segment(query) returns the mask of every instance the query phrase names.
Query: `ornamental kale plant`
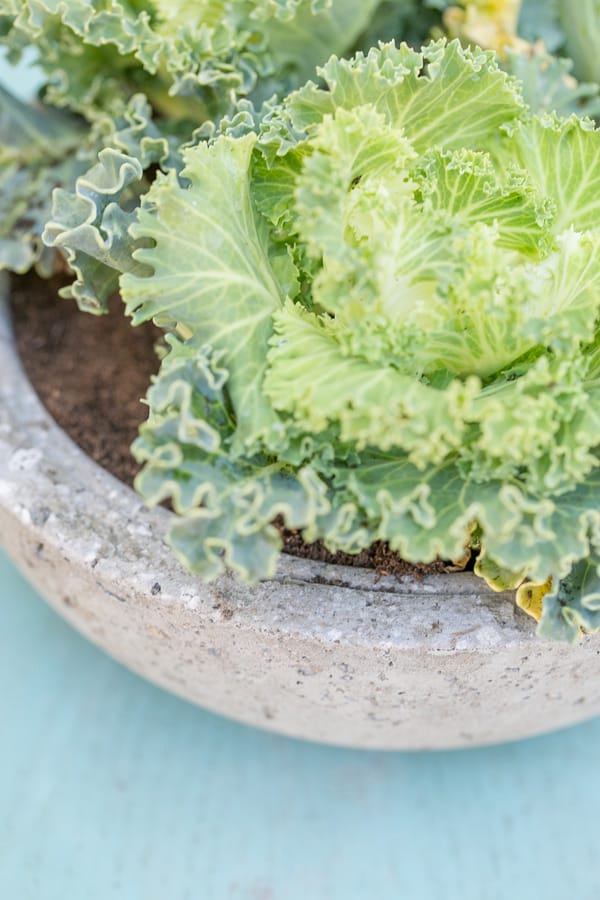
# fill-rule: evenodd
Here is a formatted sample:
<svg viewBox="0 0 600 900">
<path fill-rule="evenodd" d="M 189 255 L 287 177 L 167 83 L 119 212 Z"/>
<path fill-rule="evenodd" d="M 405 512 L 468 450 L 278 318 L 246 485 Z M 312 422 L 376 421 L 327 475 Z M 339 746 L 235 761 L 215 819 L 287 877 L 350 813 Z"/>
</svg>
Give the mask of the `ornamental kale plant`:
<svg viewBox="0 0 600 900">
<path fill-rule="evenodd" d="M 168 349 L 148 394 L 149 414 L 133 452 L 144 466 L 136 485 L 150 505 L 169 500 L 177 514 L 169 540 L 184 564 L 207 579 L 230 569 L 251 583 L 273 574 L 282 543 L 276 522 L 352 554 L 384 540 L 409 562 L 457 561 L 476 553 L 476 572 L 496 589 L 516 589 L 518 603 L 535 614 L 543 606 L 539 634 L 573 640 L 582 631 L 600 630 L 600 134 L 591 117 L 599 115 L 598 74 L 585 63 L 589 36 L 600 49 L 585 15 L 562 19 L 558 0 L 535 19 L 540 0 L 205 0 L 141 5 L 136 1 L 0 0 L 0 36 L 14 58 L 34 43 L 47 81 L 38 105 L 29 107 L 0 92 L 0 265 L 21 273 L 33 265 L 42 276 L 67 263 L 76 280 L 62 292 L 82 308 L 101 313 L 119 289 L 135 325 L 151 319 L 164 328 Z M 380 39 L 406 37 L 417 47 L 437 27 L 460 39 L 430 42 L 423 50 L 389 41 L 369 50 Z M 589 80 L 578 85 L 569 62 L 522 40 L 544 38 L 549 49 L 574 52 L 576 73 Z"/>
<path fill-rule="evenodd" d="M 142 245 L 134 254 L 145 272 L 124 274 L 121 292 L 135 323 L 153 319 L 167 330 L 170 350 L 148 395 L 150 417 L 133 449 L 144 466 L 137 487 L 151 504 L 170 498 L 179 517 L 170 534 L 174 549 L 189 567 L 210 579 L 228 566 L 250 581 L 272 575 L 281 543 L 274 518 L 333 549 L 352 553 L 382 539 L 409 561 L 462 558 L 470 547 L 479 549 L 476 571 L 497 589 L 520 587 L 521 603 L 546 586 L 540 634 L 567 638 L 599 627 L 600 581 L 600 342 L 600 133 L 588 119 L 531 114 L 513 80 L 500 70 L 492 54 L 440 41 L 419 52 L 392 43 L 345 61 L 334 57 L 321 69 L 322 85 L 310 83 L 267 111 L 257 128 L 227 133 L 185 151 L 185 169 L 158 176 L 129 232 Z"/>
</svg>

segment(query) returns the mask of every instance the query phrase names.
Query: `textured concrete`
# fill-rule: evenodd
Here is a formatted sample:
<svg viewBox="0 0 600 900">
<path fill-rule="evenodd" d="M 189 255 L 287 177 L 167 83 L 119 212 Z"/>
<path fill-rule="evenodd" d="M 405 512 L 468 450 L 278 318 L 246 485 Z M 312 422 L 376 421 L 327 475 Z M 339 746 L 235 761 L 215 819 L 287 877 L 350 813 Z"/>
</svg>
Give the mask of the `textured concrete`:
<svg viewBox="0 0 600 900">
<path fill-rule="evenodd" d="M 471 574 L 429 577 L 421 583 L 409 578 L 376 580 L 373 572 L 283 558 L 276 578 L 251 590 L 229 575 L 208 586 L 184 572 L 163 543 L 170 513 L 145 510 L 136 495 L 89 460 L 51 420 L 25 378 L 13 348 L 7 314 L 0 316 L 0 542 L 33 584 L 71 624 L 125 665 L 156 683 L 200 705 L 248 723 L 313 740 L 371 748 L 435 748 L 465 746 L 509 740 L 577 722 L 600 712 L 600 638 L 587 638 L 575 647 L 537 641 L 532 621 L 514 607 L 510 594 L 492 594 Z"/>
</svg>

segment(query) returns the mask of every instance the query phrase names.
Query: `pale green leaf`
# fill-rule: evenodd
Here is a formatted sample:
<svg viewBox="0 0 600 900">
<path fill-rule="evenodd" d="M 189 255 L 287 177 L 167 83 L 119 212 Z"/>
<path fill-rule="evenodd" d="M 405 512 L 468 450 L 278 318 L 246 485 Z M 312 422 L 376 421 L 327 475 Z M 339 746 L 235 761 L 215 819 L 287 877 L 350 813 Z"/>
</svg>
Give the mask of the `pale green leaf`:
<svg viewBox="0 0 600 900">
<path fill-rule="evenodd" d="M 425 210 L 442 211 L 456 220 L 471 225 L 479 222 L 498 227 L 498 245 L 525 253 L 537 255 L 549 246 L 547 223 L 551 216 L 529 185 L 521 181 L 502 183 L 489 154 L 462 149 L 457 151 L 432 151 L 424 156 L 418 171 L 418 183 Z"/>
<path fill-rule="evenodd" d="M 515 131 L 504 138 L 504 156 L 518 162 L 527 173 L 542 197 L 553 201 L 555 209 L 554 232 L 559 233 L 571 227 L 579 231 L 600 227 L 600 130 L 594 128 L 592 122 L 574 115 L 564 120 L 552 115 L 544 115 L 517 126 Z"/>
<path fill-rule="evenodd" d="M 203 145 L 185 152 L 184 185 L 173 172 L 157 179 L 145 198 L 136 223 L 129 229 L 134 239 L 153 242 L 153 246 L 135 251 L 135 261 L 151 268 L 151 278 L 126 273 L 121 279 L 122 295 L 135 323 L 151 319 L 166 327 L 178 324 L 190 332 L 198 346 L 206 344 L 223 353 L 223 364 L 229 371 L 229 388 L 237 419 L 237 438 L 239 448 L 274 433 L 276 418 L 261 393 L 261 384 L 265 372 L 268 341 L 272 330 L 272 315 L 285 298 L 284 284 L 293 290 L 292 263 L 271 244 L 265 223 L 254 209 L 249 190 L 249 165 L 255 138 L 251 135 L 237 141 L 222 136 L 212 147 Z"/>
<path fill-rule="evenodd" d="M 294 129 L 300 132 L 314 128 L 325 114 L 339 108 L 351 109 L 372 104 L 393 127 L 402 128 L 419 152 L 433 144 L 450 149 L 461 147 L 483 150 L 492 142 L 500 126 L 522 117 L 524 110 L 517 83 L 500 70 L 492 52 L 462 48 L 458 40 L 447 44 L 444 40 L 429 44 L 420 54 L 405 45 L 388 44 L 348 60 L 333 58 L 319 70 L 329 90 L 321 90 L 310 84 L 288 98 L 287 114 Z M 269 134 L 276 141 L 276 131 L 271 125 Z"/>
</svg>

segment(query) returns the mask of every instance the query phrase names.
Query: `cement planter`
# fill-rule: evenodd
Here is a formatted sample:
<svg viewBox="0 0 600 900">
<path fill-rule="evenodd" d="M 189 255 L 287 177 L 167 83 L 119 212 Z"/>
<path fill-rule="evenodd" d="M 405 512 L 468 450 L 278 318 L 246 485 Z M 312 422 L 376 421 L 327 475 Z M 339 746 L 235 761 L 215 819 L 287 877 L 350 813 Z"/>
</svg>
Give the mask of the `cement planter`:
<svg viewBox="0 0 600 900">
<path fill-rule="evenodd" d="M 229 575 L 208 586 L 184 572 L 162 541 L 171 515 L 163 509 L 147 511 L 133 492 L 104 471 L 79 450 L 46 413 L 23 372 L 13 345 L 6 305 L 0 312 L 0 543 L 49 603 L 84 635 L 141 676 L 203 707 L 257 726 L 307 739 L 366 748 L 401 749 L 463 747 L 515 739 L 567 725 L 600 713 L 600 638 L 590 636 L 574 647 L 536 640 L 533 621 L 514 607 L 512 594 L 494 594 L 471 574 L 376 580 L 374 572 L 283 557 L 276 578 L 251 589 Z"/>
</svg>

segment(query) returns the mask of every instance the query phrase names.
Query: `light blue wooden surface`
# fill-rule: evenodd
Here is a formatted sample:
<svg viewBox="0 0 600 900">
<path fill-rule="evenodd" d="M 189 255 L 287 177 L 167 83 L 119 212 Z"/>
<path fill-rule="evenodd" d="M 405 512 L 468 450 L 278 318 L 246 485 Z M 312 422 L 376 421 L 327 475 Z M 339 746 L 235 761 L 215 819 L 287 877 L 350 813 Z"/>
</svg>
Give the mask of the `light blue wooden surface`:
<svg viewBox="0 0 600 900">
<path fill-rule="evenodd" d="M 77 635 L 48 608 L 0 553 L 0 899 L 5 900 L 422 900 L 594 900 L 600 897 L 598 814 L 600 807 L 600 720 L 549 737 L 488 749 L 432 754 L 365 753 L 306 744 L 255 731 L 201 711 L 160 691 L 123 669 Z"/>
</svg>

